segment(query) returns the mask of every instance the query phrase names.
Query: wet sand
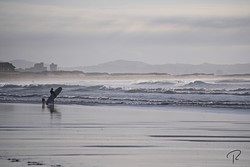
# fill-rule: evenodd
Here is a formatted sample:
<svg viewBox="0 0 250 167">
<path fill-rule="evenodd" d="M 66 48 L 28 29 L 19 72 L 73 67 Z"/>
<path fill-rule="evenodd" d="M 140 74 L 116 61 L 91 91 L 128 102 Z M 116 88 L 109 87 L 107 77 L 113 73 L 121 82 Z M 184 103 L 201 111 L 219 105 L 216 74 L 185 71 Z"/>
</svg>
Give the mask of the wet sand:
<svg viewBox="0 0 250 167">
<path fill-rule="evenodd" d="M 170 166 L 173 167 L 190 167 L 211 166 L 226 167 L 231 166 L 244 167 L 250 165 L 250 112 L 247 110 L 192 107 L 139 107 L 117 106 L 91 106 L 69 105 L 55 105 L 54 108 L 35 104 L 0 104 L 0 166 L 6 167 L 29 166 L 70 167 L 162 167 Z M 238 150 L 229 154 L 232 150 Z"/>
</svg>

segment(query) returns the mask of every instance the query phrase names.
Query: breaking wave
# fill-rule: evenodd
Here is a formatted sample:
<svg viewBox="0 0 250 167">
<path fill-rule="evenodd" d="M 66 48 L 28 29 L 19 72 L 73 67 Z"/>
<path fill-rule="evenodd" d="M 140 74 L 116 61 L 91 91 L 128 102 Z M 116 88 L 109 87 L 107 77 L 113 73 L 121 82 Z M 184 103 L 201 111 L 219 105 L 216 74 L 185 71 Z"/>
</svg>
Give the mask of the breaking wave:
<svg viewBox="0 0 250 167">
<path fill-rule="evenodd" d="M 147 81 L 143 82 L 135 83 L 138 85 L 174 85 L 175 83 L 167 81 Z"/>
<path fill-rule="evenodd" d="M 48 98 L 50 94 L 49 92 L 50 88 L 62 87 L 63 89 L 62 93 L 56 99 L 56 103 L 67 104 L 97 105 L 101 104 L 110 105 L 145 105 L 156 106 L 160 105 L 203 106 L 218 107 L 241 108 L 250 108 L 250 82 L 247 80 L 230 80 L 208 81 L 174 81 L 154 81 L 132 82 L 127 82 L 123 83 L 119 82 L 110 82 L 106 83 L 102 82 L 96 83 L 92 83 L 60 84 L 28 84 L 24 85 L 18 84 L 0 84 L 0 102 L 9 102 L 32 103 L 41 103 L 41 98 Z"/>
</svg>

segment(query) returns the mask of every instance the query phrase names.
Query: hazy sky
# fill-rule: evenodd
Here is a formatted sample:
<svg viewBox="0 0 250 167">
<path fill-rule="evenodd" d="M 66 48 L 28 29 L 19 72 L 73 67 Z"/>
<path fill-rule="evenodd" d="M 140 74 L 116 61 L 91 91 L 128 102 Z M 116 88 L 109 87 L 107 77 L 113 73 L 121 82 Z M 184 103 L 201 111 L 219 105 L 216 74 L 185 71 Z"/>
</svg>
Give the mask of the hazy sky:
<svg viewBox="0 0 250 167">
<path fill-rule="evenodd" d="M 17 59 L 24 59 L 38 62 L 42 61 L 48 63 L 54 62 L 61 66 L 78 66 L 93 65 L 113 60 L 122 59 L 140 61 L 152 64 L 179 63 L 199 64 L 204 62 L 222 64 L 245 63 L 250 63 L 250 0 L 151 0 L 0 0 L 0 61 L 7 61 Z"/>
</svg>

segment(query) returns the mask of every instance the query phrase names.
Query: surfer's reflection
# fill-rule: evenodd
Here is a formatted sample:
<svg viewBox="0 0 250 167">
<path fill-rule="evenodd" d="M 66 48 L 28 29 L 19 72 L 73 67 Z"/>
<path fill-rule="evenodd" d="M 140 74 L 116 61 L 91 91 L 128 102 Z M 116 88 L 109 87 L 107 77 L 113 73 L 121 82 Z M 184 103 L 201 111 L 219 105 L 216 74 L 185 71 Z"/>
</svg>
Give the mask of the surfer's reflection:
<svg viewBox="0 0 250 167">
<path fill-rule="evenodd" d="M 42 98 L 42 108 L 44 111 L 45 105 L 45 98 Z"/>
<path fill-rule="evenodd" d="M 50 112 L 51 118 L 51 119 L 55 119 L 53 118 L 57 119 L 61 119 L 61 113 L 53 106 L 55 105 L 48 105 L 48 108 Z"/>
</svg>

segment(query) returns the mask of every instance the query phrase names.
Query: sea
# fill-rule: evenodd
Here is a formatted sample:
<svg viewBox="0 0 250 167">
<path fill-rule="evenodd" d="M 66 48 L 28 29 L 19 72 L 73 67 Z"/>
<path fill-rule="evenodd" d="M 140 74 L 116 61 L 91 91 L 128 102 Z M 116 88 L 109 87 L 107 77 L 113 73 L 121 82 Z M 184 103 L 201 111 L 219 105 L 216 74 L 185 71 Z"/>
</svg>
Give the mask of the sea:
<svg viewBox="0 0 250 167">
<path fill-rule="evenodd" d="M 43 98 L 47 99 L 50 95 L 50 89 L 53 88 L 55 89 L 61 86 L 63 90 L 55 100 L 55 103 L 60 104 L 98 105 L 112 105 L 145 106 L 193 106 L 208 107 L 231 108 L 235 108 L 250 109 L 250 79 L 227 79 L 229 78 L 219 79 L 182 79 L 178 79 L 140 80 L 94 80 L 90 81 L 86 80 L 74 82 L 54 82 L 48 83 L 43 82 L 39 83 L 17 82 L 13 83 L 3 82 L 0 83 L 0 103 L 41 103 Z"/>
</svg>

